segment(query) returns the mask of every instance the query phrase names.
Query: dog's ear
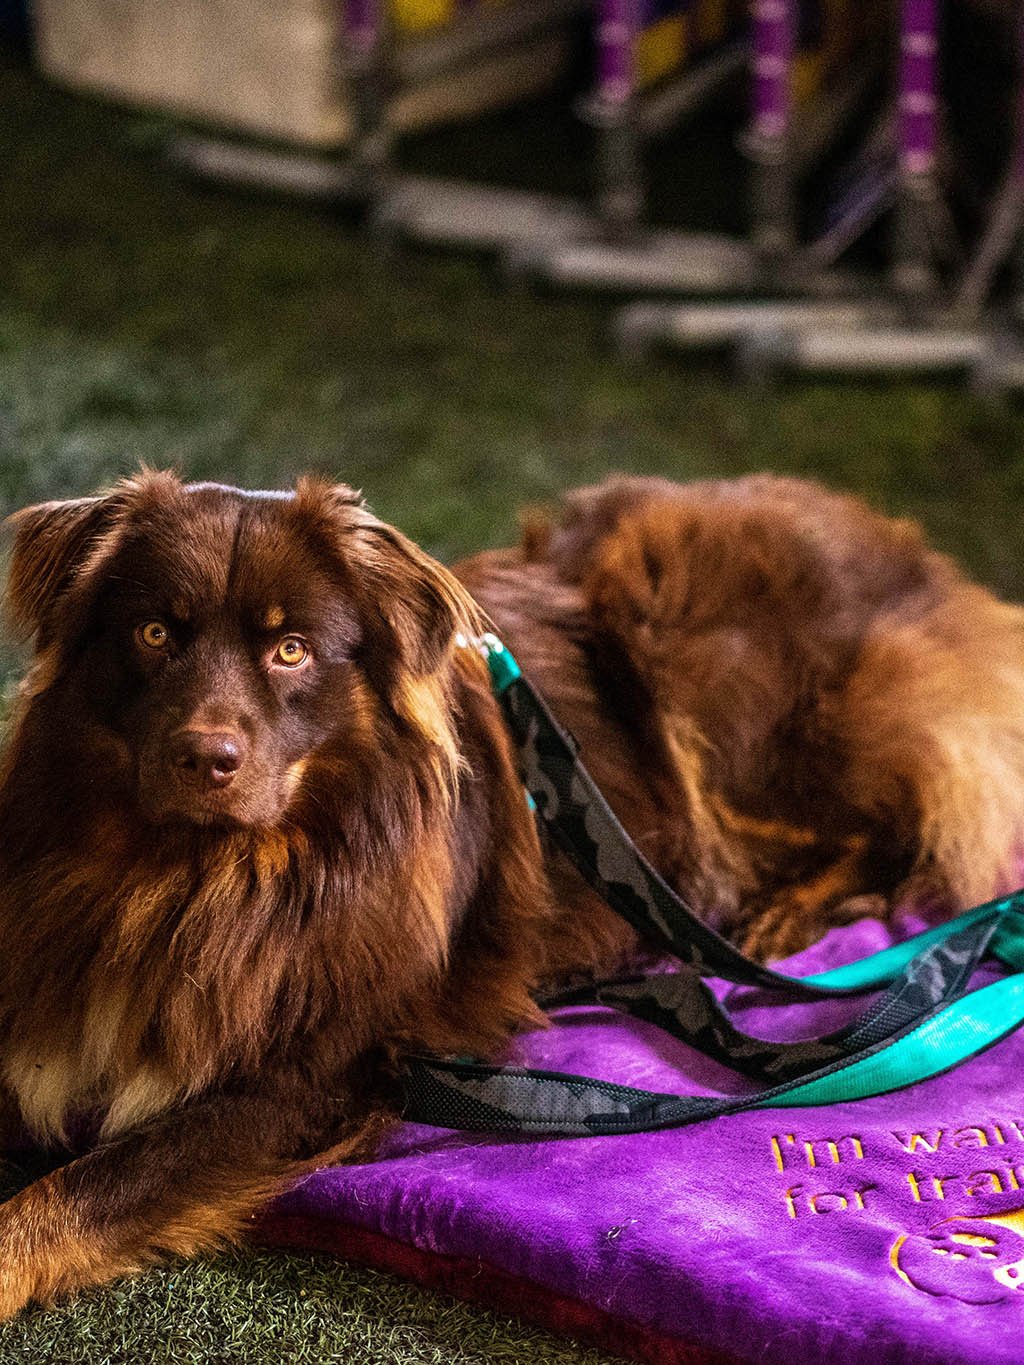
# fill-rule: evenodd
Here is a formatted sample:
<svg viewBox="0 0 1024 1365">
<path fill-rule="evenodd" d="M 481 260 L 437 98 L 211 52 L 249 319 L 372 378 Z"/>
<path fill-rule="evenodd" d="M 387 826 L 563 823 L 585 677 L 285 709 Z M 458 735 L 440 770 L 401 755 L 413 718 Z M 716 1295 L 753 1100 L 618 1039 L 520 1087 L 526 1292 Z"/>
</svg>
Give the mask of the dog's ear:
<svg viewBox="0 0 1024 1365">
<path fill-rule="evenodd" d="M 15 535 L 5 598 L 6 614 L 13 629 L 24 638 L 35 636 L 37 648 L 43 649 L 51 640 L 58 617 L 55 609 L 60 605 L 62 627 L 77 618 L 73 606 L 82 604 L 75 587 L 87 584 L 105 557 L 117 547 L 119 530 L 132 514 L 158 509 L 182 494 L 182 485 L 174 472 L 153 470 L 143 465 L 136 473 L 121 480 L 110 492 L 90 497 L 39 504 L 14 513 L 5 524 Z"/>
<path fill-rule="evenodd" d="M 394 528 L 373 519 L 354 530 L 355 555 L 349 559 L 366 606 L 365 616 L 371 628 L 381 627 L 387 632 L 404 668 L 416 677 L 434 673 L 448 656 L 457 633 L 479 634 L 479 610 L 463 587 L 448 570 Z"/>
<path fill-rule="evenodd" d="M 369 648 L 367 661 L 373 664 L 372 656 L 391 655 L 408 676 L 423 677 L 436 672 L 450 654 L 456 634 L 477 635 L 483 627 L 481 611 L 461 583 L 437 561 L 393 527 L 373 516 L 358 494 L 346 487 L 308 479 L 299 482 L 296 505 L 326 533 L 341 563 L 361 617 Z"/>
<path fill-rule="evenodd" d="M 94 546 L 110 526 L 114 510 L 112 497 L 88 497 L 74 500 L 50 502 L 26 508 L 14 514 L 6 524 L 16 532 L 6 592 L 6 612 L 13 629 L 23 637 L 37 636 L 40 644 L 45 644 L 50 634 L 55 606 L 67 591 Z"/>
</svg>

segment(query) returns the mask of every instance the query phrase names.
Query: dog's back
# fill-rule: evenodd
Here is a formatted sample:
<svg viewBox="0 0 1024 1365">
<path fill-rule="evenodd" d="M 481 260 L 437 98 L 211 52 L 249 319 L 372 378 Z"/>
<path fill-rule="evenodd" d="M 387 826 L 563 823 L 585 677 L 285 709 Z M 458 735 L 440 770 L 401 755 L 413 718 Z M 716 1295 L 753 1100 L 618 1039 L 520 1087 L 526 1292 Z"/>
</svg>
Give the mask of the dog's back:
<svg viewBox="0 0 1024 1365">
<path fill-rule="evenodd" d="M 953 909 L 995 893 L 1014 879 L 1018 837 L 1024 817 L 1024 614 L 967 581 L 950 561 L 928 547 L 915 524 L 880 516 L 858 500 L 797 480 L 755 476 L 735 481 L 675 485 L 662 480 L 620 479 L 568 495 L 556 520 L 531 519 L 519 550 L 485 553 L 461 565 L 461 575 L 584 747 L 584 756 L 617 811 L 652 860 L 715 922 L 762 956 L 797 948 L 817 936 L 839 915 L 884 912 L 911 879 Z"/>
</svg>

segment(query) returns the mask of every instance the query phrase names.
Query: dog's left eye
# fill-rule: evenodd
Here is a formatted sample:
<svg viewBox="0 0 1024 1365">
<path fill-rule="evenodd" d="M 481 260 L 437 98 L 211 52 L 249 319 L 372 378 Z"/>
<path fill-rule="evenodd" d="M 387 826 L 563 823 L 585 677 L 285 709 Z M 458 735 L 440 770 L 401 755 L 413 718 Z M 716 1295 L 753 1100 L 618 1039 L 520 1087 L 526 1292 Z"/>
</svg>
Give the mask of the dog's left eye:
<svg viewBox="0 0 1024 1365">
<path fill-rule="evenodd" d="M 164 648 L 168 643 L 170 638 L 168 628 L 162 621 L 153 620 L 140 625 L 136 630 L 136 637 L 143 645 L 150 649 L 157 650 Z"/>
<path fill-rule="evenodd" d="M 278 645 L 273 657 L 275 663 L 287 667 L 294 668 L 305 662 L 309 655 L 309 649 L 305 642 L 298 637 L 286 637 Z"/>
</svg>

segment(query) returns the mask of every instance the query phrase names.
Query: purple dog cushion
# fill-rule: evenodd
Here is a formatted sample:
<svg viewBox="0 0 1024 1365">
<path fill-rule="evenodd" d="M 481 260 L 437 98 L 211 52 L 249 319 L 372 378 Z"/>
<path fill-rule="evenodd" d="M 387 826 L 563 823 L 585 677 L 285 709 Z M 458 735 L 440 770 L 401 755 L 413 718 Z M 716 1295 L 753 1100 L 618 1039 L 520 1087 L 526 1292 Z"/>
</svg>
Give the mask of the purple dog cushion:
<svg viewBox="0 0 1024 1365">
<path fill-rule="evenodd" d="M 717 1361 L 802 1362 L 1020 1362 L 1024 1357 L 1024 1037 L 1014 1034 L 960 1068 L 901 1092 L 840 1106 L 749 1112 L 650 1135 L 548 1140 L 455 1133 L 410 1124 L 396 1130 L 376 1163 L 316 1171 L 278 1200 L 262 1221 L 262 1239 L 349 1253 L 436 1286 L 515 1310 L 653 1365 Z M 713 1094 L 738 1087 L 734 1076 L 648 1025 L 602 1008 L 562 1010 L 555 1027 L 517 1039 L 513 1062 L 600 1077 L 649 1090 Z M 880 949 L 923 925 L 908 913 L 893 930 L 871 920 L 838 930 L 785 966 L 800 973 L 819 971 Z M 836 1016 L 807 1018 L 807 1006 L 761 1006 L 743 1017 L 748 1031 L 793 1036 L 809 1025 L 821 1033 Z"/>
</svg>

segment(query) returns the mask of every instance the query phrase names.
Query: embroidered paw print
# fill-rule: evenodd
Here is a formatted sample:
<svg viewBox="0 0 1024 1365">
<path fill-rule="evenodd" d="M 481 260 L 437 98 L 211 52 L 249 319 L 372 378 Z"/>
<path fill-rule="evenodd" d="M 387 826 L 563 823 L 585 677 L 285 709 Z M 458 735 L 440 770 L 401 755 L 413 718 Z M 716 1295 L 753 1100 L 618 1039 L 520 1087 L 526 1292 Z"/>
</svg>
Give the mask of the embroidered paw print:
<svg viewBox="0 0 1024 1365">
<path fill-rule="evenodd" d="M 967 1304 L 982 1305 L 1000 1302 L 1024 1287 L 1024 1238 L 1014 1228 L 973 1216 L 948 1219 L 920 1233 L 904 1235 L 896 1240 L 890 1254 L 890 1264 L 902 1281 L 910 1288 L 937 1298 L 951 1298 Z"/>
<path fill-rule="evenodd" d="M 988 1236 L 963 1232 L 955 1232 L 948 1234 L 937 1232 L 928 1236 L 927 1240 L 933 1244 L 932 1248 L 935 1254 L 948 1257 L 952 1260 L 1000 1260 L 1000 1253 L 996 1239 Z"/>
</svg>

